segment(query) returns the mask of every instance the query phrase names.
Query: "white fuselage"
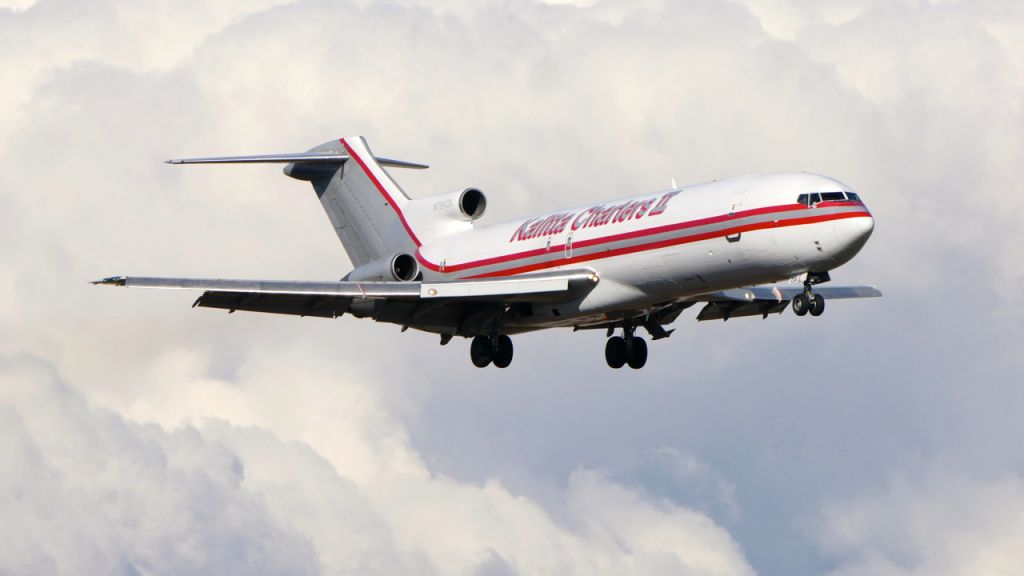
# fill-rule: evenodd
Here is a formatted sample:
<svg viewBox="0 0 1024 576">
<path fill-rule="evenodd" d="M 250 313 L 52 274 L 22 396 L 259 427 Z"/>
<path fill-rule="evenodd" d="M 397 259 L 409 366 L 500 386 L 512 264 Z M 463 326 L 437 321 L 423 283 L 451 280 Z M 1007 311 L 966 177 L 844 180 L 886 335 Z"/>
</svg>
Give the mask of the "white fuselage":
<svg viewBox="0 0 1024 576">
<path fill-rule="evenodd" d="M 827 272 L 849 261 L 865 243 L 874 227 L 871 214 L 857 197 L 813 203 L 797 201 L 803 195 L 853 191 L 834 179 L 807 173 L 778 173 L 723 180 L 570 209 L 492 225 L 471 225 L 423 240 L 416 255 L 426 280 L 506 276 L 537 271 L 589 268 L 601 278 L 597 286 L 583 298 L 548 308 L 530 320 L 530 327 L 580 324 L 582 316 L 599 321 L 618 310 L 639 309 L 703 293 L 787 279 L 807 272 Z"/>
</svg>

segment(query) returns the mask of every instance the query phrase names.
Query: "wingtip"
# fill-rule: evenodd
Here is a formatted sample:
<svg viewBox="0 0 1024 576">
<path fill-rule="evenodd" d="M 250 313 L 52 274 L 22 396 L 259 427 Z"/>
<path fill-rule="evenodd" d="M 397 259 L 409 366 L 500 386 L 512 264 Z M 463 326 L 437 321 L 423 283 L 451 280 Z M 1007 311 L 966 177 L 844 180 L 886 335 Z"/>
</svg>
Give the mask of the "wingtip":
<svg viewBox="0 0 1024 576">
<path fill-rule="evenodd" d="M 126 284 L 127 278 L 123 276 L 113 276 L 89 282 L 93 285 L 106 285 L 125 286 Z"/>
</svg>

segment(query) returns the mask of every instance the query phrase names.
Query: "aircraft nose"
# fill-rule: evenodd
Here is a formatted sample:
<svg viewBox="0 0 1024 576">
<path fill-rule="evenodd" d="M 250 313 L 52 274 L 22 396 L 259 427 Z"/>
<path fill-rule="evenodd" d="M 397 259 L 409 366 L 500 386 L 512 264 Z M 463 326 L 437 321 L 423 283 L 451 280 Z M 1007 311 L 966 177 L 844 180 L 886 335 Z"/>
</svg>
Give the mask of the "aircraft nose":
<svg viewBox="0 0 1024 576">
<path fill-rule="evenodd" d="M 866 243 L 873 231 L 874 227 L 874 222 L 873 217 L 869 214 L 852 218 L 847 218 L 838 222 L 837 230 L 839 237 L 840 243 L 844 248 L 843 252 L 854 254 L 858 252 Z"/>
</svg>

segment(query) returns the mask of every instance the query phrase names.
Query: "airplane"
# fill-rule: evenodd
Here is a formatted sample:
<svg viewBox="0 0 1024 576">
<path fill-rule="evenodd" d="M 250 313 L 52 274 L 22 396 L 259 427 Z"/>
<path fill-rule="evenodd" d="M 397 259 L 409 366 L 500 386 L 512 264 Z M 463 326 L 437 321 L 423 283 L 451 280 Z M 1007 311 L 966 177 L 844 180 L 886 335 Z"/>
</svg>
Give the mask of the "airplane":
<svg viewBox="0 0 1024 576">
<path fill-rule="evenodd" d="M 335 139 L 301 153 L 167 160 L 171 164 L 283 163 L 285 175 L 311 184 L 354 268 L 339 281 L 320 282 L 170 278 L 113 276 L 93 284 L 203 291 L 192 307 L 336 318 L 346 314 L 438 334 L 442 346 L 456 336 L 471 338 L 470 357 L 473 366 L 506 368 L 513 359 L 512 335 L 554 327 L 606 331 L 605 360 L 610 368 L 642 368 L 648 359 L 648 344 L 636 331 L 642 327 L 655 342 L 672 335 L 666 328 L 691 306 L 704 304 L 696 318 L 701 321 L 780 314 L 789 306 L 797 316 L 821 316 L 827 299 L 879 297 L 882 293 L 873 286 L 818 286 L 830 280 L 830 272 L 854 258 L 873 232 L 874 219 L 859 195 L 838 180 L 810 173 L 792 172 L 747 176 L 670 189 L 492 224 L 481 224 L 488 198 L 476 187 L 423 198 L 410 198 L 384 168 L 425 169 L 426 165 L 375 156 L 362 136 Z"/>
</svg>

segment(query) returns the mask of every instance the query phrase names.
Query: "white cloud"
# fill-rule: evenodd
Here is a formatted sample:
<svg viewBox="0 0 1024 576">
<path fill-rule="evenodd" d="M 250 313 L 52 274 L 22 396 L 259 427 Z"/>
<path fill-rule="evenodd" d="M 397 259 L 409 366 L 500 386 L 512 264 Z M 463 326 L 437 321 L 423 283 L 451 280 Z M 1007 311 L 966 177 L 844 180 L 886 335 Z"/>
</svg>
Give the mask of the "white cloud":
<svg viewBox="0 0 1024 576">
<path fill-rule="evenodd" d="M 234 573 L 276 574 L 284 572 L 307 574 L 318 572 L 315 552 L 303 536 L 276 525 L 257 495 L 238 489 L 245 476 L 245 465 L 228 449 L 202 439 L 195 430 L 185 429 L 169 434 L 154 426 L 131 425 L 115 414 L 88 408 L 77 393 L 64 387 L 42 362 L 4 360 L 0 369 L 0 455 L 5 473 L 0 477 L 0 526 L 5 544 L 0 551 L 0 572 L 11 573 L 89 574 Z"/>
<path fill-rule="evenodd" d="M 534 502 L 509 492 L 496 480 L 479 487 L 437 475 L 414 463 L 420 460 L 402 441 L 391 447 L 398 459 L 368 438 L 385 426 L 364 415 L 307 413 L 314 427 L 340 422 L 338 435 L 322 430 L 312 436 L 322 443 L 346 442 L 325 455 L 302 441 L 282 441 L 267 428 L 232 424 L 220 419 L 169 431 L 156 424 L 134 424 L 109 411 L 93 408 L 40 362 L 25 359 L 0 361 L 0 459 L 5 471 L 0 488 L 0 515 L 5 545 L 0 553 L 0 571 L 7 573 L 263 573 L 466 574 L 500 565 L 522 574 L 747 574 L 753 573 L 730 535 L 702 514 L 650 499 L 591 472 L 575 473 L 566 491 L 567 524 L 560 523 Z M 372 461 L 373 478 L 351 474 L 351 450 Z M 297 374 L 278 384 L 293 390 L 308 384 L 309 375 Z"/>
<path fill-rule="evenodd" d="M 38 486 L 36 495 L 0 509 L 0 523 L 20 545 L 0 552 L 20 572 L 99 565 L 114 572 L 172 555 L 183 569 L 225 567 L 233 543 L 270 541 L 260 565 L 314 570 L 511 572 L 549 569 L 748 571 L 743 554 L 721 526 L 613 474 L 616 452 L 662 453 L 677 470 L 676 490 L 709 493 L 724 505 L 726 525 L 771 568 L 787 564 L 809 545 L 786 533 L 789 509 L 860 480 L 911 451 L 934 449 L 1019 474 L 1021 462 L 1003 462 L 1019 425 L 1012 409 L 1021 392 L 1007 383 L 1024 374 L 1018 349 L 1024 309 L 1014 289 L 1021 281 L 1021 167 L 1022 15 L 1017 2 L 626 2 L 249 2 L 185 3 L 40 1 L 0 11 L 0 247 L 0 351 L 40 358 L 68 377 L 70 390 L 34 369 L 7 368 L 0 406 L 9 493 Z M 879 225 L 865 253 L 835 278 L 883 285 L 883 302 L 839 306 L 811 330 L 789 321 L 684 327 L 653 353 L 646 373 L 606 377 L 595 335 L 546 334 L 522 339 L 513 371 L 471 372 L 459 344 L 437 349 L 434 338 L 352 320 L 284 319 L 189 310 L 190 296 L 92 288 L 85 281 L 114 273 L 336 279 L 348 265 L 309 188 L 264 167 L 183 170 L 158 163 L 174 155 L 287 151 L 348 134 L 364 134 L 379 153 L 432 163 L 426 174 L 399 174 L 406 188 L 419 196 L 474 184 L 488 191 L 491 222 L 547 203 L 563 205 L 747 172 L 800 168 L 838 176 L 864 193 Z M 876 544 L 861 534 L 834 548 L 855 567 Z M 524 476 L 558 492 L 552 499 L 518 493 L 505 467 Z M 180 515 L 164 527 L 149 509 L 220 513 L 213 525 Z M 459 459 L 473 483 L 447 471 Z M 939 540 L 921 539 L 905 549 L 926 551 Z M 220 546 L 203 558 L 200 536 Z M 929 485 L 937 500 L 955 484 Z M 130 473 L 134 465 L 143 482 L 124 488 Z M 75 513 L 79 523 L 58 522 L 62 511 Z M 27 381 L 43 388 L 30 402 Z"/>
<path fill-rule="evenodd" d="M 976 478 L 962 472 L 934 469 L 919 476 L 900 475 L 893 478 L 881 493 L 835 504 L 826 509 L 818 538 L 822 551 L 837 560 L 837 568 L 831 573 L 838 576 L 871 575 L 909 576 L 914 575 L 951 576 L 985 574 L 1016 574 L 1024 563 L 1024 477 L 1008 474 L 989 479 Z"/>
</svg>

